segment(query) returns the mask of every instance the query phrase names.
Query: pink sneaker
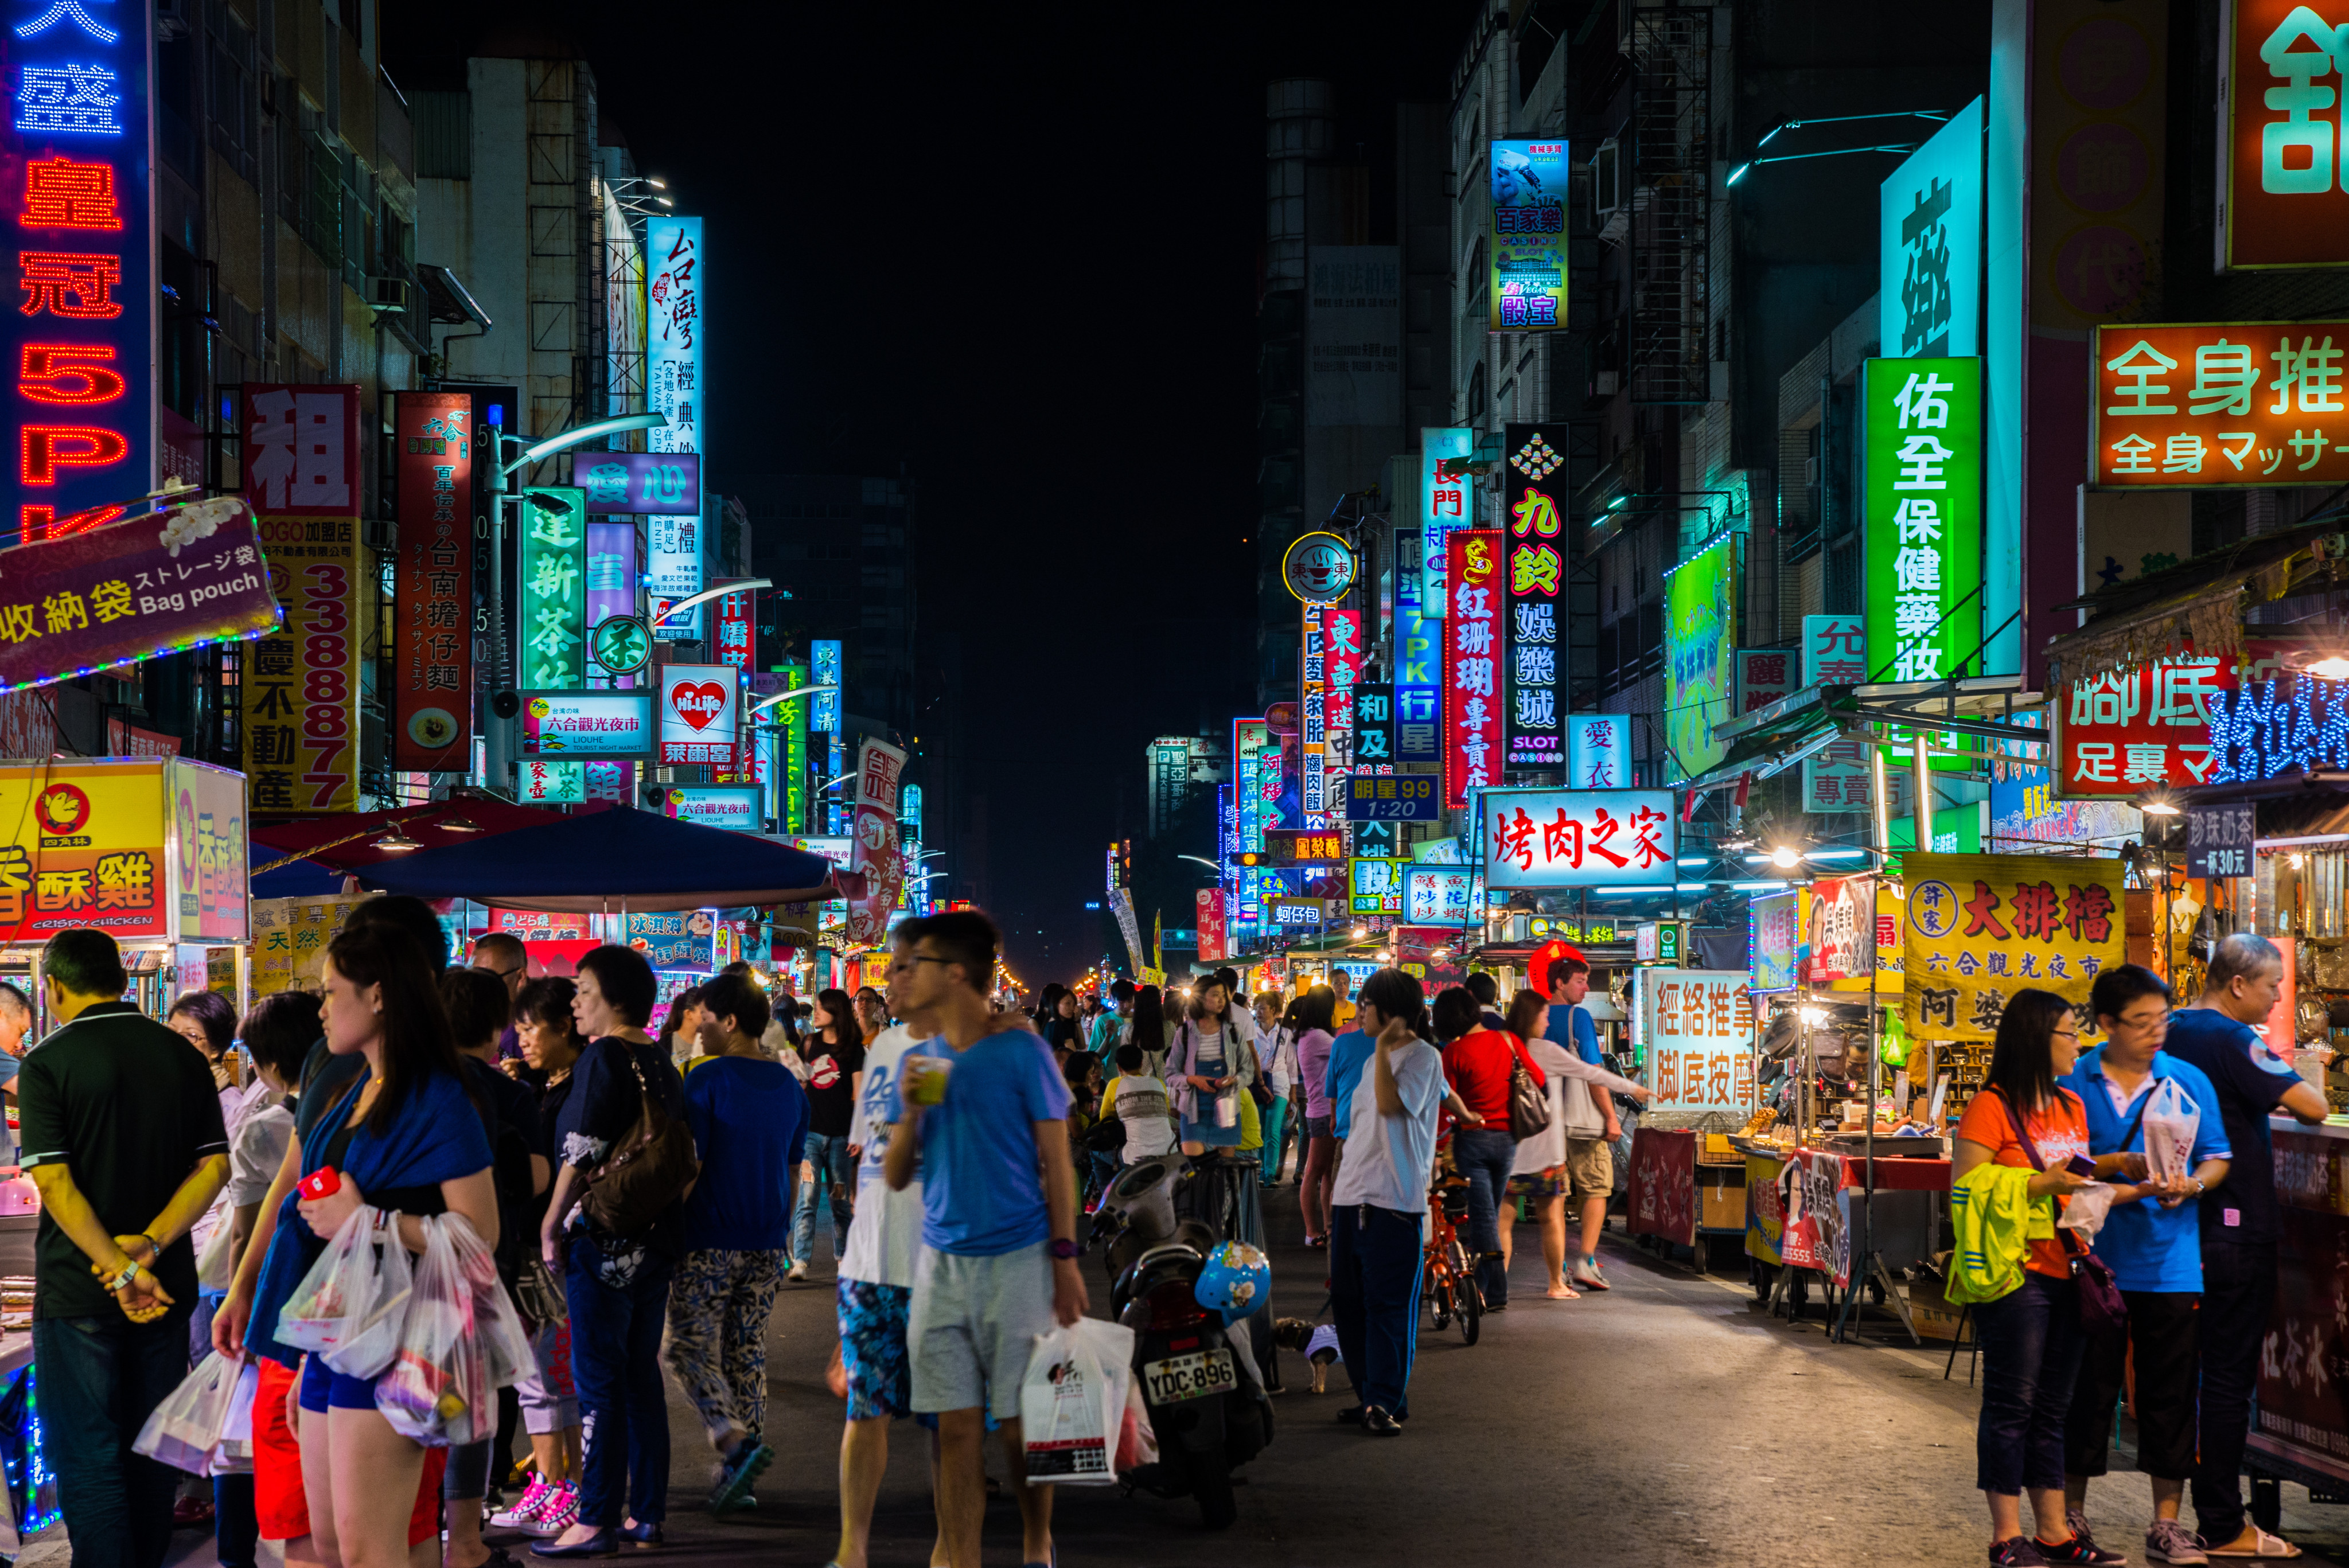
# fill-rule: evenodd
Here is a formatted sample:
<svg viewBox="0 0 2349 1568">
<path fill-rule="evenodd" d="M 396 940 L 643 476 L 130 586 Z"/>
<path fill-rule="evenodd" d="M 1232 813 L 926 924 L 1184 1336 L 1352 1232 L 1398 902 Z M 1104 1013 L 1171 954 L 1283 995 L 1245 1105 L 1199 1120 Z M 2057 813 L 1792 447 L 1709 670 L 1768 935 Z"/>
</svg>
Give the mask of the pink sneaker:
<svg viewBox="0 0 2349 1568">
<path fill-rule="evenodd" d="M 492 1529 L 534 1531 L 540 1521 L 541 1512 L 558 1491 L 558 1488 L 550 1484 L 542 1477 L 533 1474 L 520 1500 L 514 1507 L 493 1515 L 488 1522 Z"/>
<path fill-rule="evenodd" d="M 553 1488 L 553 1495 L 542 1511 L 538 1522 L 530 1528 L 532 1533 L 548 1537 L 557 1536 L 578 1521 L 579 1502 L 575 1486 L 566 1482 Z"/>
</svg>

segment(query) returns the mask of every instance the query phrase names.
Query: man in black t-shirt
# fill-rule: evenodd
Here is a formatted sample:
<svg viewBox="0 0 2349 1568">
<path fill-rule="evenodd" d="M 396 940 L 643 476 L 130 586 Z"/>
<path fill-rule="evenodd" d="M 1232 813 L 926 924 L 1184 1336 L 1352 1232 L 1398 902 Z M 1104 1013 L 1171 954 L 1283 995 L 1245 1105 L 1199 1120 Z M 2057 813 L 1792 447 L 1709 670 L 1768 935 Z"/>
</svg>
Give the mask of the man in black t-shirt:
<svg viewBox="0 0 2349 1568">
<path fill-rule="evenodd" d="M 225 1183 L 230 1164 L 221 1108 L 209 1066 L 181 1037 L 119 999 L 128 982 L 114 939 L 102 931 L 77 928 L 50 938 L 42 959 L 44 1002 L 62 1023 L 24 1061 L 18 1078 L 23 1160 L 41 1195 L 33 1332 L 45 1447 L 77 1561 L 158 1568 L 170 1548 L 176 1472 L 130 1450 L 140 1427 L 188 1371 L 188 1316 L 197 1297 L 195 1256 L 187 1233 Z"/>
<path fill-rule="evenodd" d="M 2200 1000 L 2171 1016 L 2163 1048 L 2209 1078 L 2234 1160 L 2221 1186 L 2199 1205 L 2204 1285 L 2199 1315 L 2201 1369 L 2197 1469 L 2191 1483 L 2198 1531 L 2207 1550 L 2233 1546 L 2239 1555 L 2269 1555 L 2244 1514 L 2239 1479 L 2249 1430 L 2251 1400 L 2275 1290 L 2280 1234 L 2270 1116 L 2280 1108 L 2307 1124 L 2322 1123 L 2329 1109 L 2323 1095 L 2271 1053 L 2257 1030 L 2276 1006 L 2284 960 L 2273 943 L 2243 933 L 2222 940 L 2212 955 Z M 2134 975 L 2154 999 L 2112 1009 L 2122 1014 L 2167 1006 L 2168 992 L 2150 973 L 2132 966 L 2099 976 L 2095 995 L 2097 1011 L 2106 1012 L 2106 985 Z"/>
</svg>

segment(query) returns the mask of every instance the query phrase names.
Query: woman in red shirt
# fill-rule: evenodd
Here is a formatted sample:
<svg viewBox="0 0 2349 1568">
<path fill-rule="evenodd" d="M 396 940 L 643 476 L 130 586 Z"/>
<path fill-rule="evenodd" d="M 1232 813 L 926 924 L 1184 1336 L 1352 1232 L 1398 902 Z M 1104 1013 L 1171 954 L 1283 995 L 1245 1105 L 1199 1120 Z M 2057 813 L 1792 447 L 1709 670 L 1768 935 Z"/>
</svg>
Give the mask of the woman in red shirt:
<svg viewBox="0 0 2349 1568">
<path fill-rule="evenodd" d="M 1437 995 L 1432 1016 L 1447 1083 L 1475 1119 L 1464 1120 L 1453 1135 L 1454 1163 L 1469 1181 L 1469 1245 L 1478 1255 L 1478 1277 L 1486 1312 L 1498 1312 L 1506 1306 L 1507 1279 L 1500 1251 L 1498 1212 L 1516 1158 L 1516 1141 L 1510 1134 L 1508 1109 L 1512 1063 L 1523 1062 L 1537 1086 L 1546 1089 L 1547 1078 L 1520 1041 L 1505 1031 L 1481 1027 L 1482 1006 L 1466 988 L 1454 986 Z"/>
</svg>

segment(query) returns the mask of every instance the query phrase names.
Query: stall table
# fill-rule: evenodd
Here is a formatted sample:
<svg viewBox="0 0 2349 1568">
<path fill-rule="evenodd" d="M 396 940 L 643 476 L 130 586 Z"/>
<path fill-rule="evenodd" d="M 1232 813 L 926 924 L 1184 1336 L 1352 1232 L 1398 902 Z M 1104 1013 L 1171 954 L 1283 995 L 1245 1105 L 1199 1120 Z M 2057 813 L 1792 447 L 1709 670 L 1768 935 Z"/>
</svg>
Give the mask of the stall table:
<svg viewBox="0 0 2349 1568">
<path fill-rule="evenodd" d="M 1892 1271 L 1930 1257 L 1934 1246 L 1934 1197 L 1948 1191 L 1951 1162 L 1945 1158 L 1896 1158 L 1880 1152 L 1873 1161 L 1873 1201 L 1867 1199 L 1870 1161 L 1837 1150 L 1796 1149 L 1791 1154 L 1739 1140 L 1746 1159 L 1748 1222 L 1744 1231 L 1747 1254 L 1779 1271 L 1767 1297 L 1773 1312 L 1791 1294 L 1797 1270 L 1817 1274 L 1830 1292 L 1846 1293 L 1839 1335 L 1847 1331 L 1861 1281 L 1874 1277 L 1914 1341 L 1922 1341 Z M 1854 1194 L 1868 1206 L 1873 1253 L 1854 1273 L 1860 1219 L 1855 1213 Z M 1788 1166 L 1799 1168 L 1800 1181 L 1788 1180 Z M 1879 1147 L 1895 1141 L 1879 1138 Z"/>
<path fill-rule="evenodd" d="M 1662 1242 L 1696 1248 L 1703 1235 L 1744 1235 L 1747 1228 L 1746 1169 L 1742 1157 L 1729 1164 L 1704 1158 L 1704 1134 L 1694 1130 L 1662 1130 L 1641 1127 L 1635 1130 L 1627 1185 L 1627 1230 L 1634 1236 L 1651 1235 Z"/>
</svg>

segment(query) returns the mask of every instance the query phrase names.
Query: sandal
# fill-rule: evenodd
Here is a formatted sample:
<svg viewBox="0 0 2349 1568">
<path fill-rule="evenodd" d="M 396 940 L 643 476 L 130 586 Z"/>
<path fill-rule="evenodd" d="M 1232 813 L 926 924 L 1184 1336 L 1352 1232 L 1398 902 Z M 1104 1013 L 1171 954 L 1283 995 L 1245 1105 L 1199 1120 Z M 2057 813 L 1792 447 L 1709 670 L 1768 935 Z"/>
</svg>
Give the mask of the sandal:
<svg viewBox="0 0 2349 1568">
<path fill-rule="evenodd" d="M 2205 1551 L 2209 1558 L 2289 1560 L 2304 1556 L 2302 1549 L 2262 1529 L 2254 1526 L 2252 1549 L 2206 1546 Z"/>
<path fill-rule="evenodd" d="M 1569 1286 L 1561 1285 L 1546 1291 L 1547 1298 L 1556 1300 L 1574 1300 L 1580 1299 L 1583 1293 L 1578 1291 Z"/>
</svg>

